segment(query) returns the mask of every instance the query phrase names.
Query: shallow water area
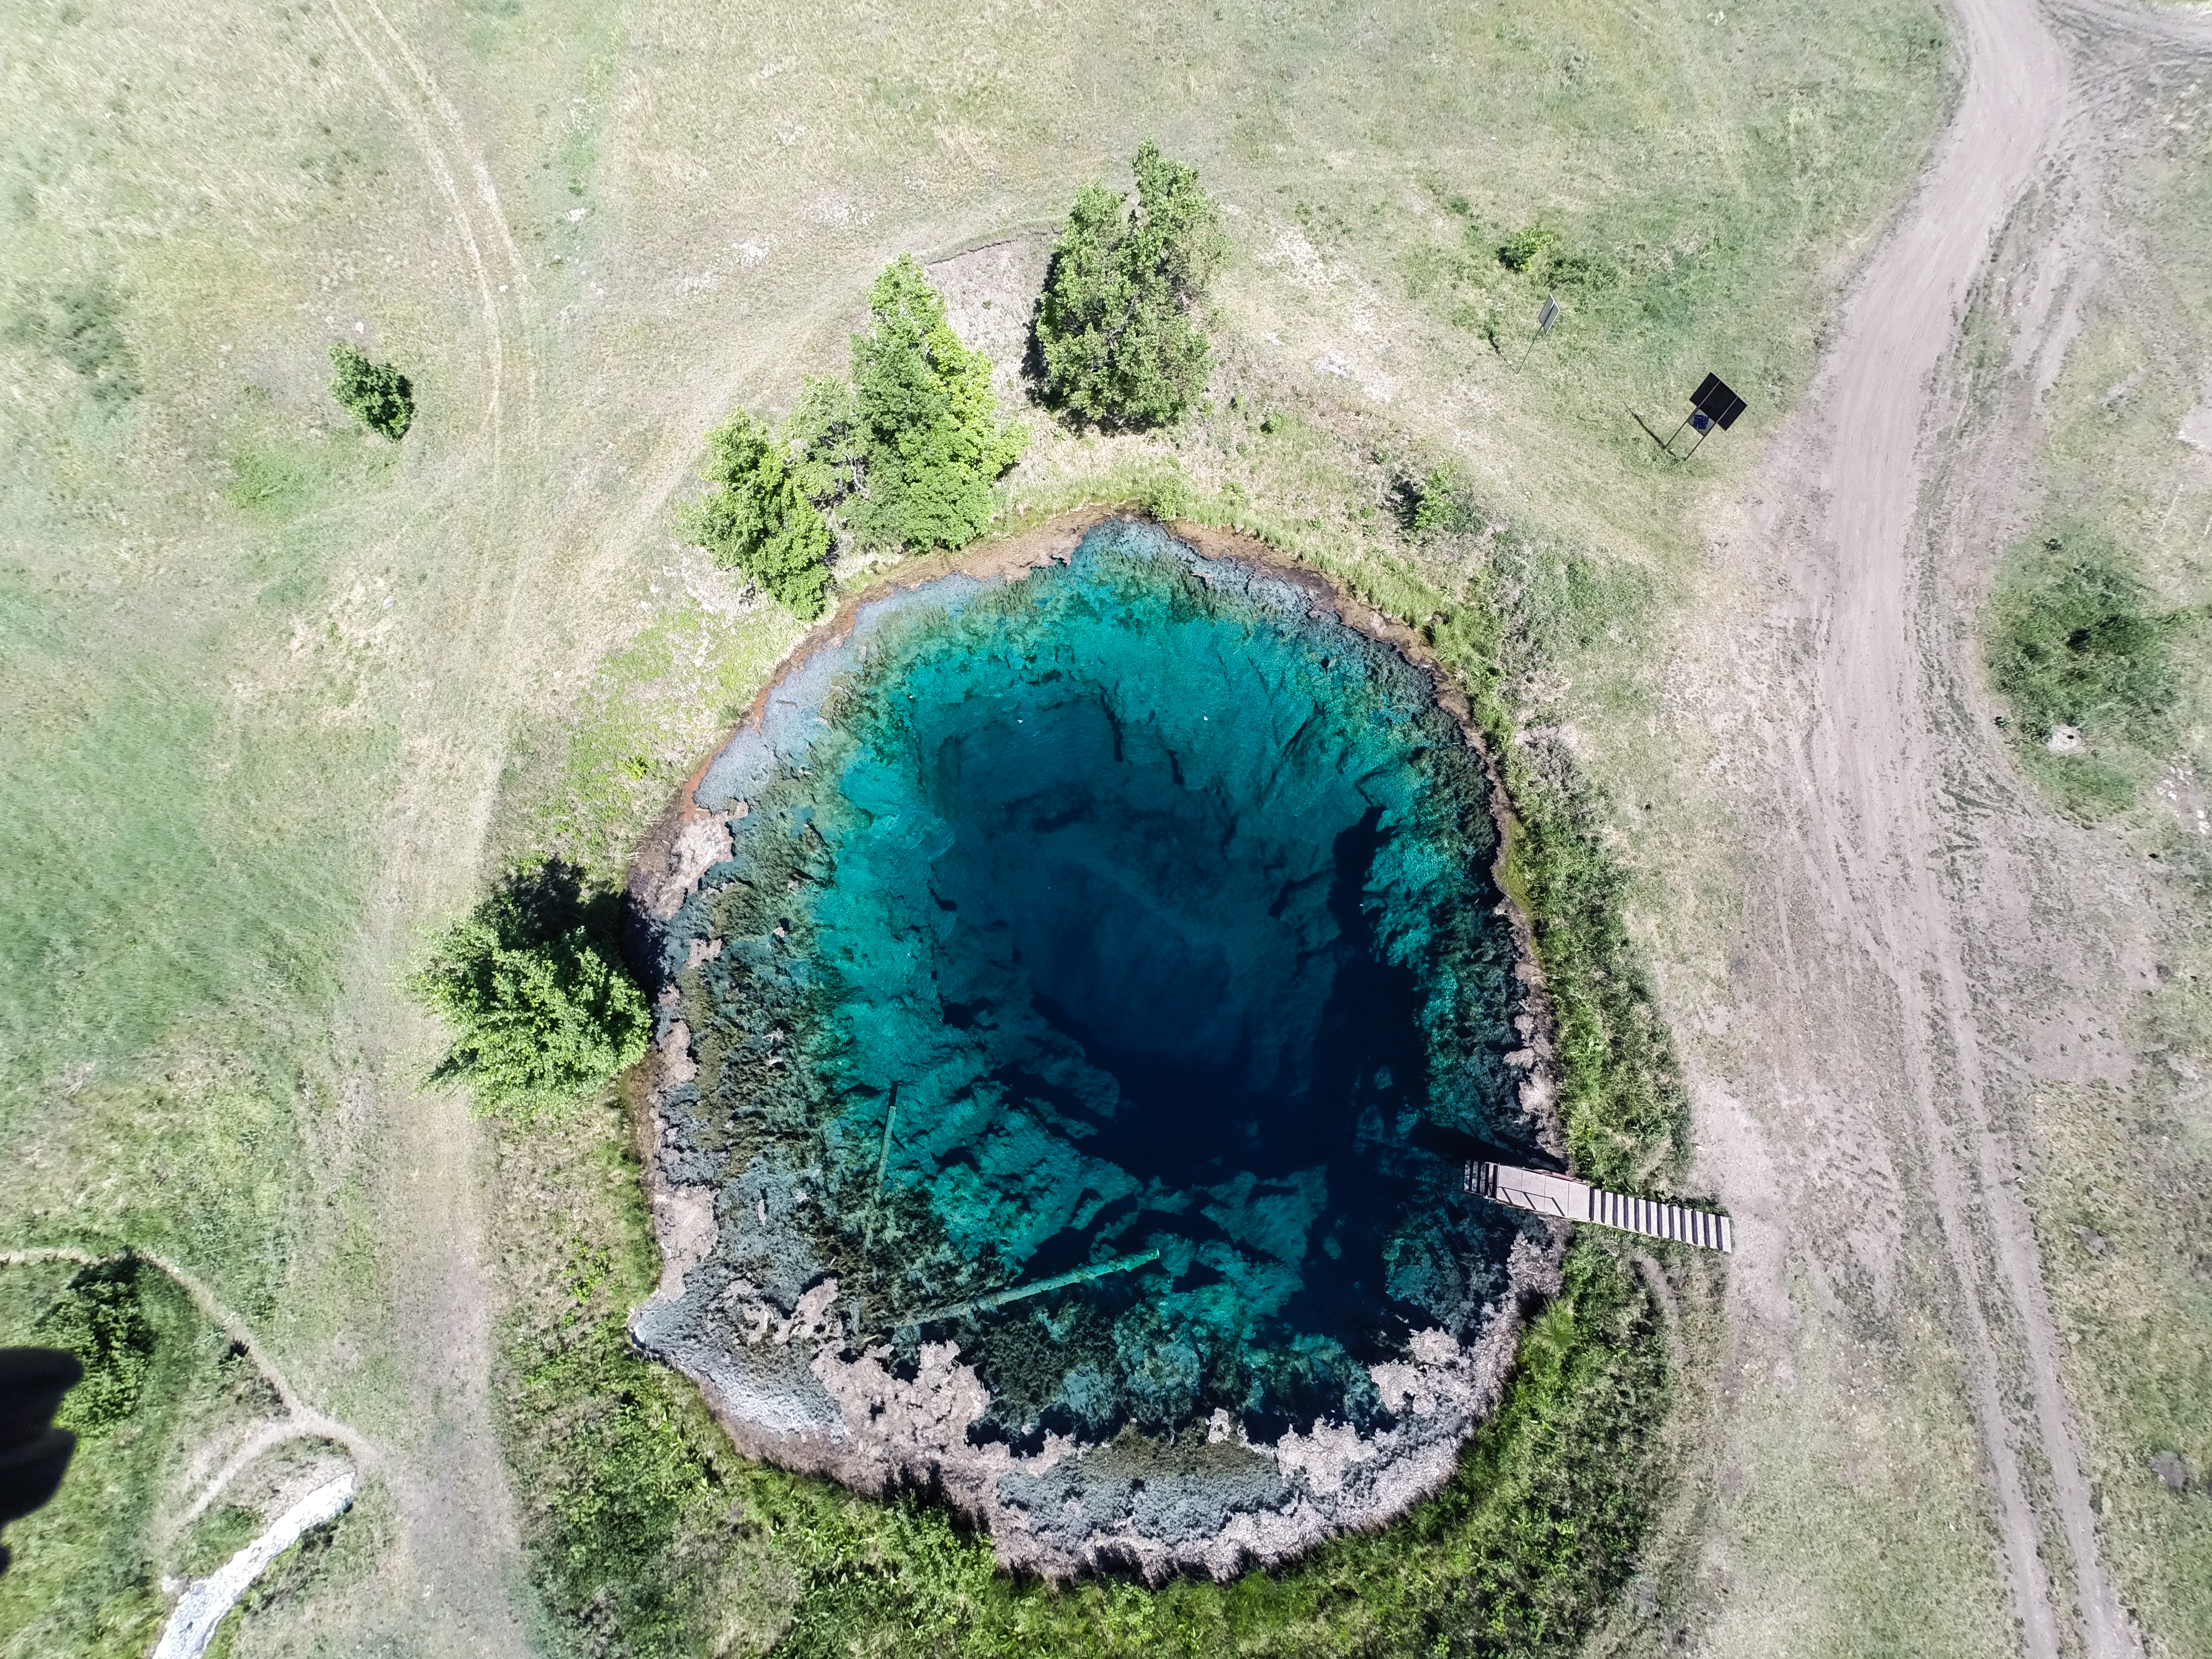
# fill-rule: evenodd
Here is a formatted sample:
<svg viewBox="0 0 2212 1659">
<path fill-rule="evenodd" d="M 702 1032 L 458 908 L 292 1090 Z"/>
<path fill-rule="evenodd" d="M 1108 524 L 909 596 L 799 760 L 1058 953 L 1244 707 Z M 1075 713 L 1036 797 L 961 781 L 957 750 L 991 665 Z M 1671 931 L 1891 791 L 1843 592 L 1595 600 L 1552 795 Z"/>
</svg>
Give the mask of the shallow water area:
<svg viewBox="0 0 2212 1659">
<path fill-rule="evenodd" d="M 1486 772 L 1425 672 L 1345 623 L 1314 580 L 1252 561 L 1205 557 L 1154 525 L 1109 520 L 1066 556 L 1012 580 L 952 575 L 864 605 L 846 634 L 794 665 L 702 776 L 693 796 L 712 860 L 658 936 L 668 989 L 656 1100 L 659 1220 L 672 1277 L 635 1322 L 640 1340 L 700 1377 L 744 1444 L 870 1486 L 925 1477 L 990 1523 L 1003 1554 L 1042 1565 L 1097 1559 L 1103 1539 L 1140 1563 L 1279 1553 L 1280 1539 L 1371 1519 L 1438 1479 L 1510 1354 L 1517 1222 L 1459 1191 L 1463 1159 L 1477 1147 L 1526 1154 L 1534 1134 L 1515 1092 L 1511 939 L 1488 874 L 1496 842 Z"/>
</svg>

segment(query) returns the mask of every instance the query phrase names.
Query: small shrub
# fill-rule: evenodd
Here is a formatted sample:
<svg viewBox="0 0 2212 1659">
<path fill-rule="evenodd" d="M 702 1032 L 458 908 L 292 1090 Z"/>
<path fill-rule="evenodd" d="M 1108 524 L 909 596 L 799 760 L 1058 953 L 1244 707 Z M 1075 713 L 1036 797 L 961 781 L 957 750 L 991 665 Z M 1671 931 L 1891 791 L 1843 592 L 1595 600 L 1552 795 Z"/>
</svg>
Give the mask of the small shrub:
<svg viewBox="0 0 2212 1659">
<path fill-rule="evenodd" d="M 1471 485 L 1459 469 L 1447 463 L 1431 469 L 1423 476 L 1400 478 L 1393 488 L 1392 498 L 1401 527 L 1423 539 L 1468 533 L 1480 528 L 1480 515 L 1474 501 Z"/>
<path fill-rule="evenodd" d="M 1055 247 L 1034 325 L 1045 402 L 1079 420 L 1111 428 L 1140 428 L 1166 425 L 1179 418 L 1201 396 L 1211 368 L 1209 344 L 1189 315 L 1224 253 L 1216 206 L 1200 187 L 1195 168 L 1163 159 L 1157 144 L 1147 139 L 1136 155 L 1137 204 L 1096 183 L 1081 189 Z"/>
<path fill-rule="evenodd" d="M 134 1256 L 128 1255 L 85 1267 L 70 1279 L 62 1297 L 40 1316 L 34 1328 L 43 1341 L 72 1352 L 84 1367 L 83 1379 L 67 1395 L 55 1418 L 56 1425 L 89 1438 L 110 1430 L 133 1415 L 153 1366 L 156 1340 L 155 1328 L 143 1304 L 139 1282 L 141 1262 Z"/>
<path fill-rule="evenodd" d="M 1547 278 L 1556 289 L 1595 291 L 1610 288 L 1620 282 L 1620 270 L 1612 261 L 1601 256 L 1573 252 L 1552 253 L 1544 267 Z"/>
<path fill-rule="evenodd" d="M 2021 736 L 2040 744 L 2060 725 L 2140 744 L 2156 742 L 2179 691 L 2168 641 L 2178 619 L 2152 613 L 2149 592 L 2091 537 L 2055 534 L 2016 563 L 1996 595 L 1988 662 L 1994 688 L 2009 702 Z"/>
<path fill-rule="evenodd" d="M 335 398 L 365 426 L 395 442 L 402 439 L 411 426 L 415 410 L 410 380 L 392 365 L 375 363 L 350 344 L 339 342 L 330 348 L 335 372 L 331 389 Z"/>
<path fill-rule="evenodd" d="M 480 1108 L 525 1115 L 562 1104 L 599 1086 L 643 1055 L 650 1022 L 644 999 L 619 957 L 614 895 L 586 892 L 580 871 L 556 859 L 536 869 L 514 869 L 470 915 L 439 939 L 414 981 L 415 990 L 455 1025 L 459 1035 L 432 1078 L 463 1081 L 475 1091 Z"/>
<path fill-rule="evenodd" d="M 1497 261 L 1510 271 L 1528 272 L 1540 265 L 1547 252 L 1558 240 L 1557 232 L 1538 222 L 1510 235 L 1496 250 Z"/>
<path fill-rule="evenodd" d="M 813 621 L 827 606 L 830 577 L 825 562 L 831 540 L 828 522 L 808 495 L 801 468 L 793 465 L 788 447 L 757 419 L 741 410 L 708 435 L 709 461 L 704 477 L 714 489 L 684 512 L 683 532 L 708 549 L 721 566 L 736 568 L 802 620 Z"/>
<path fill-rule="evenodd" d="M 1137 495 L 1146 514 L 1162 522 L 1192 518 L 1197 511 L 1197 500 L 1188 478 L 1178 465 L 1170 463 L 1148 471 L 1139 482 Z"/>
</svg>

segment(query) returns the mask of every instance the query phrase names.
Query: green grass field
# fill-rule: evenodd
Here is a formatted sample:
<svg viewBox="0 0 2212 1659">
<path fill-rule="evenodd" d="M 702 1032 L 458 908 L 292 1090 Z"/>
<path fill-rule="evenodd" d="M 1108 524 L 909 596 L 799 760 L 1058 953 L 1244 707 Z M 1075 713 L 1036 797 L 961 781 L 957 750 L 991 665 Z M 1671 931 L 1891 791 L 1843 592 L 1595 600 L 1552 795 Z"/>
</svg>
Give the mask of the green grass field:
<svg viewBox="0 0 2212 1659">
<path fill-rule="evenodd" d="M 1211 406 L 1170 438 L 1075 439 L 1047 426 L 1003 488 L 1011 522 L 1127 495 L 1258 530 L 1423 619 L 1490 596 L 1510 647 L 1496 692 L 1518 714 L 1571 682 L 1577 718 L 1635 729 L 1654 692 L 1643 646 L 1692 593 L 1700 500 L 1750 452 L 1717 440 L 1687 469 L 1661 459 L 1633 416 L 1668 430 L 1698 374 L 1723 371 L 1770 422 L 1802 397 L 1837 288 L 1920 161 L 1949 97 L 1948 47 L 1932 6 L 1889 0 L 1844 11 L 1788 0 L 1722 12 L 1671 3 L 1441 12 L 1418 5 L 908 10 L 688 4 L 409 6 L 213 3 L 189 14 L 8 0 L 0 249 L 0 1243 L 159 1249 L 213 1284 L 316 1401 L 386 1449 L 387 1484 L 319 1565 L 239 1623 L 234 1651 L 471 1651 L 588 1639 L 538 1553 L 528 1461 L 501 1475 L 500 1389 L 526 1386 L 516 1344 L 556 1316 L 571 1262 L 607 1260 L 592 1318 L 611 1318 L 642 1271 L 614 1120 L 586 1113 L 556 1146 L 502 1147 L 456 1095 L 422 1088 L 441 1039 L 400 989 L 414 953 L 506 858 L 559 852 L 605 875 L 796 632 L 674 542 L 672 505 L 693 486 L 704 431 L 738 402 L 781 410 L 805 372 L 837 369 L 875 270 L 1054 222 L 1083 179 L 1121 173 L 1142 136 L 1194 162 L 1224 204 L 1234 258 L 1216 289 Z M 100 1652 L 110 1638 L 62 1625 L 110 1535 L 155 1538 L 182 1499 L 174 1467 L 156 1459 L 120 1484 L 73 1483 L 0 1589 L 8 1652 Z M 684 1523 L 686 1574 L 743 1577 L 733 1652 L 805 1628 L 821 1561 L 759 1534 Z M 337 339 L 409 374 L 418 414 L 398 446 L 356 430 L 325 392 Z M 1392 492 L 1448 459 L 1463 470 L 1485 532 L 1409 540 Z M 815 1492 L 861 1532 L 886 1528 L 982 1586 L 975 1551 L 923 1510 L 884 1510 Z M 131 1614 L 216 1544 L 177 1538 L 112 1570 Z M 1279 1591 L 1260 1583 L 1224 1597 L 1263 1647 Z M 1516 338 L 1555 283 L 1567 319 L 1525 362 Z M 1530 226 L 1554 232 L 1547 264 L 1515 273 L 1495 250 Z M 708 1449 L 695 1405 L 656 1372 L 651 1395 Z M 445 1510 L 424 1494 L 459 1469 L 470 1501 Z M 1085 1602 L 1111 1627 L 1123 1589 Z"/>
</svg>

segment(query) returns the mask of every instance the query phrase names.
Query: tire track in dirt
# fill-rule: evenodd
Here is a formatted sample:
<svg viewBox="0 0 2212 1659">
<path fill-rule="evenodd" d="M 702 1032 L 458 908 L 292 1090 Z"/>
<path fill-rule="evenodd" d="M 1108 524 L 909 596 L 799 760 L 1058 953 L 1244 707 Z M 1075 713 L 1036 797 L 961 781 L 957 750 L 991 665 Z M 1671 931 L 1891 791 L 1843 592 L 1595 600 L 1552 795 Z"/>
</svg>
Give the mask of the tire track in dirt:
<svg viewBox="0 0 2212 1659">
<path fill-rule="evenodd" d="M 465 154 L 478 200 L 503 251 L 513 290 L 513 306 L 520 322 L 529 320 L 529 279 L 488 165 L 472 143 L 465 124 L 421 58 L 392 22 L 379 0 L 362 0 L 401 58 L 426 101 L 436 112 L 453 143 Z M 525 440 L 537 436 L 537 379 L 535 354 L 526 350 L 519 354 L 523 374 Z"/>
<path fill-rule="evenodd" d="M 468 209 L 454 180 L 444 151 L 412 103 L 407 99 L 337 0 L 328 0 L 330 13 L 356 50 L 385 95 L 386 101 L 423 157 L 424 169 L 436 191 L 446 200 L 473 274 L 486 330 L 489 386 L 486 419 L 495 492 L 501 473 L 503 409 L 504 340 L 500 312 Z"/>
<path fill-rule="evenodd" d="M 2084 70 L 2033 0 L 1950 0 L 1966 60 L 1962 100 L 1918 193 L 1861 276 L 1814 395 L 1801 478 L 1815 503 L 1792 573 L 1814 623 L 1811 719 L 1777 754 L 1814 909 L 1796 928 L 1856 947 L 1847 961 L 1832 951 L 1788 952 L 1784 972 L 1800 1011 L 1850 1000 L 1857 963 L 1869 966 L 1891 999 L 1910 1145 L 1936 1211 L 2006 1582 L 2030 1659 L 2133 1659 L 2142 1650 L 2101 1559 L 2031 1214 L 2009 1178 L 2013 1151 L 1990 1092 L 1990 1061 L 2004 1051 L 1980 1030 L 1968 961 L 1978 923 L 1955 870 L 1978 834 L 1950 788 L 1949 744 L 1942 723 L 1947 644 L 1922 538 L 1938 426 L 1946 415 L 1938 386 L 1997 235 L 2028 190 L 2067 173 L 2079 137 Z M 2086 0 L 2069 21 L 2087 32 L 2172 25 L 2100 0 Z M 2049 307 L 2046 329 L 2069 330 L 2077 293 Z M 1899 1177 L 1877 1158 L 1852 1179 L 1894 1186 Z"/>
<path fill-rule="evenodd" d="M 1795 780 L 1811 816 L 1816 878 L 1836 916 L 1887 979 L 1899 1008 L 1905 1084 L 1957 1298 L 1975 1420 L 1988 1470 L 2005 1576 L 2030 1659 L 2059 1659 L 2059 1620 L 1983 1299 L 1989 1291 L 1973 1231 L 1978 1210 L 1993 1234 L 2002 1292 L 2023 1316 L 2041 1299 L 2033 1238 L 1989 1205 L 1988 1170 L 1963 1158 L 1954 1139 L 1985 1142 L 1989 1128 L 1961 945 L 1941 878 L 1940 759 L 1923 696 L 1915 532 L 1925 471 L 1920 440 L 1934 413 L 1933 378 L 1954 340 L 1987 251 L 2057 130 L 2067 89 L 2067 61 L 2045 22 L 2027 0 L 1954 0 L 1967 65 L 1963 101 L 1917 198 L 1867 269 L 1847 315 L 1823 395 L 1826 512 L 1814 599 L 1821 634 L 1814 717 Z M 1955 1092 L 1955 1131 L 1936 1097 L 1947 1080 Z M 2071 1443 L 2063 1440 L 2045 1455 L 2072 1468 Z M 2092 1653 L 2117 1659 L 2125 1648 L 2100 1639 Z M 2034 1379 L 2039 1397 L 2057 1388 L 2056 1375 Z M 2097 1574 L 2094 1548 L 2075 1574 Z"/>
<path fill-rule="evenodd" d="M 403 717 L 397 786 L 380 836 L 385 850 L 338 1019 L 362 1047 L 371 1139 L 361 1151 L 379 1233 L 382 1313 L 400 1385 L 388 1397 L 387 1474 L 398 1499 L 399 1538 L 390 1570 L 422 1589 L 422 1598 L 386 1595 L 378 1613 L 429 1651 L 521 1656 L 528 1644 L 513 1595 L 523 1578 L 519 1523 L 491 1414 L 494 1291 L 485 1260 L 484 1137 L 455 1091 L 423 1092 L 398 1072 L 419 1018 L 398 1000 L 396 981 L 427 908 L 471 882 L 485 840 L 505 759 L 519 672 L 512 645 L 538 543 L 514 512 L 517 466 L 537 441 L 536 371 L 521 313 L 524 281 L 519 256 L 483 159 L 471 161 L 472 200 L 453 155 L 473 155 L 466 132 L 423 63 L 374 0 L 364 1 L 374 20 L 357 25 L 347 8 L 364 0 L 328 0 L 330 9 L 410 142 L 459 241 L 484 333 L 489 393 L 483 428 L 483 473 L 450 532 L 455 554 L 441 579 L 447 597 L 431 611 L 453 621 L 422 641 L 427 695 L 411 699 Z M 520 431 L 509 434 L 510 374 L 522 382 Z M 496 284 L 487 250 L 505 253 L 510 281 Z M 405 73 L 389 68 L 382 52 L 397 52 Z M 523 456 L 509 456 L 510 436 L 524 441 Z"/>
</svg>

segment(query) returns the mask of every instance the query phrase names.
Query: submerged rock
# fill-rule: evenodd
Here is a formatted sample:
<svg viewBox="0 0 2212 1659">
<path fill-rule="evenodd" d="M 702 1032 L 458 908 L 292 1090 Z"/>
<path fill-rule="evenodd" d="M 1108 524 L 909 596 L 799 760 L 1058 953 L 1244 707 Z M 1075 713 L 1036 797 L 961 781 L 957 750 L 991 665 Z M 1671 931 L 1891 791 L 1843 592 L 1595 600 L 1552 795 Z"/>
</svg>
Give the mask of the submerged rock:
<svg viewBox="0 0 2212 1659">
<path fill-rule="evenodd" d="M 1523 1300 L 1546 1292 L 1558 1248 L 1547 1232 L 1460 1191 L 1462 1163 L 1478 1147 L 1540 1158 L 1544 1079 L 1524 1032 L 1542 1019 L 1490 873 L 1497 839 L 1484 763 L 1425 670 L 1358 627 L 1321 579 L 1255 559 L 1208 556 L 1153 525 L 1109 520 L 1053 563 L 939 578 L 868 601 L 784 672 L 649 840 L 632 878 L 665 989 L 653 1067 L 653 1206 L 666 1271 L 632 1327 L 641 1344 L 693 1375 L 747 1450 L 872 1491 L 921 1480 L 988 1527 L 1003 1560 L 1056 1575 L 1100 1565 L 1229 1572 L 1392 1516 L 1441 1482 L 1503 1383 Z"/>
</svg>

